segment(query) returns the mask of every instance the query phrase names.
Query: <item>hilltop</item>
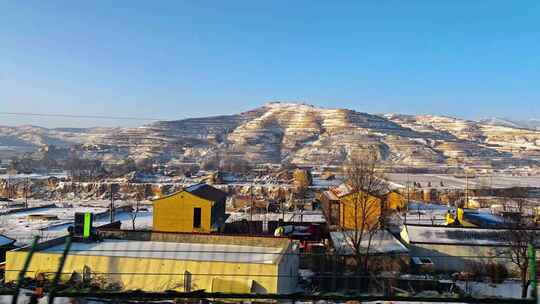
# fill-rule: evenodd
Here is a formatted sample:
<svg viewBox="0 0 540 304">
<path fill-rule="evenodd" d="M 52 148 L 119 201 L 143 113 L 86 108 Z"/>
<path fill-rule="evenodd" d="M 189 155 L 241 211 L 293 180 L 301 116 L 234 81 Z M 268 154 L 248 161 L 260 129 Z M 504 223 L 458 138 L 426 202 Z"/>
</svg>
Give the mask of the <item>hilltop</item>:
<svg viewBox="0 0 540 304">
<path fill-rule="evenodd" d="M 149 158 L 172 164 L 197 163 L 225 157 L 240 158 L 256 163 L 279 163 L 286 162 L 305 165 L 339 165 L 350 155 L 371 147 L 377 150 L 384 159 L 396 166 L 413 166 L 423 168 L 448 167 L 464 164 L 496 168 L 536 166 L 540 160 L 540 130 L 494 120 L 474 121 L 442 116 L 389 114 L 375 115 L 347 109 L 326 109 L 305 104 L 273 102 L 247 112 L 232 115 L 195 118 L 172 121 L 161 121 L 135 128 L 102 128 L 80 129 L 76 128 L 50 129 L 32 126 L 16 127 L 0 127 L 0 145 L 4 154 L 10 151 L 14 153 L 43 149 L 44 145 L 55 146 L 56 150 L 67 149 L 84 157 L 99 159 L 105 162 L 117 162 L 129 157 L 136 159 Z"/>
</svg>

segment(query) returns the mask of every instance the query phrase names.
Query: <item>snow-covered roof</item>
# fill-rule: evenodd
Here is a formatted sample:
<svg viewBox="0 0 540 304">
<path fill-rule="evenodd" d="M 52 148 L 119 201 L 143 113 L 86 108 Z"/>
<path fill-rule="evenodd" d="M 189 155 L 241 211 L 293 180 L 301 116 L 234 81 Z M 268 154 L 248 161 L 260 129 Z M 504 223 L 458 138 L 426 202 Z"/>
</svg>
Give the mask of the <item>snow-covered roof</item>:
<svg viewBox="0 0 540 304">
<path fill-rule="evenodd" d="M 286 222 L 294 222 L 298 223 L 302 222 L 307 223 L 325 223 L 326 220 L 321 210 L 316 210 L 314 211 L 299 211 L 280 213 L 262 213 L 252 214 L 241 212 L 229 212 L 230 216 L 228 218 L 226 222 L 229 223 L 235 222 L 243 220 L 264 221 L 278 221 L 283 219 Z"/>
<path fill-rule="evenodd" d="M 335 193 L 336 196 L 341 197 L 345 196 L 353 192 L 352 187 L 345 183 L 343 183 L 338 186 L 333 188 L 332 189 L 331 191 Z"/>
<path fill-rule="evenodd" d="M 181 260 L 204 261 L 212 261 L 244 263 L 252 263 L 273 264 L 281 254 L 284 248 L 278 247 L 246 246 L 242 245 L 235 245 L 191 243 L 182 243 L 154 241 L 117 240 L 108 239 L 97 243 L 81 243 L 77 242 L 72 244 L 70 254 L 75 255 L 109 256 L 120 257 L 152 258 Z M 61 253 L 64 249 L 64 243 L 44 250 L 42 252 L 55 253 Z"/>
<path fill-rule="evenodd" d="M 395 253 L 403 254 L 408 253 L 408 249 L 387 230 L 377 230 L 372 238 L 370 248 L 370 254 L 386 254 Z M 338 254 L 345 255 L 350 255 L 354 254 L 352 243 L 354 236 L 354 230 L 347 230 L 343 231 L 334 231 L 330 232 L 330 235 L 334 248 Z M 369 237 L 365 234 L 360 244 L 361 250 L 366 252 L 369 242 Z"/>
<path fill-rule="evenodd" d="M 224 192 L 210 185 L 203 183 L 199 184 L 193 185 L 184 189 L 184 191 L 188 192 L 192 194 L 211 201 L 219 201 L 225 198 L 226 198 L 227 194 Z"/>
<path fill-rule="evenodd" d="M 333 192 L 329 190 L 325 191 L 322 193 L 330 200 L 334 201 L 338 201 L 339 199 L 334 192 Z"/>
<path fill-rule="evenodd" d="M 414 244 L 459 245 L 463 245 L 472 246 L 476 245 L 485 246 L 505 246 L 508 242 L 504 236 L 509 231 L 506 229 L 468 228 L 463 227 L 441 226 L 419 225 L 409 225 L 404 226 L 409 243 Z M 536 240 L 540 240 L 540 230 L 530 230 L 537 234 Z M 540 242 L 537 246 L 540 246 Z"/>
</svg>

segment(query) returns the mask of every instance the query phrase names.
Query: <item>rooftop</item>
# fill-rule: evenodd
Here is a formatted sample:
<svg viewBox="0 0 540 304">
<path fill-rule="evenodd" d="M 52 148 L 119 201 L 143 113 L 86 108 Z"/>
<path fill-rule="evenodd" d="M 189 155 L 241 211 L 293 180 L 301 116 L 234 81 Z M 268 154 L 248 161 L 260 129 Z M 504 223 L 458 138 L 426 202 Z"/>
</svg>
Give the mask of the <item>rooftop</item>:
<svg viewBox="0 0 540 304">
<path fill-rule="evenodd" d="M 470 228 L 445 226 L 416 225 L 412 225 L 405 225 L 403 229 L 406 230 L 409 243 L 416 243 L 448 245 L 467 245 L 500 246 L 504 246 L 508 243 L 503 236 L 507 229 Z M 539 236 L 536 239 L 540 240 L 540 230 L 535 230 Z M 540 244 L 536 244 L 538 248 Z"/>
<path fill-rule="evenodd" d="M 345 183 L 341 183 L 340 185 L 331 189 L 331 190 L 336 196 L 340 198 L 349 194 L 353 192 L 353 189 L 349 185 Z"/>
<path fill-rule="evenodd" d="M 184 189 L 184 191 L 208 200 L 213 201 L 219 201 L 225 198 L 227 194 L 224 192 L 210 185 L 203 183 L 199 184 L 193 185 Z"/>
<path fill-rule="evenodd" d="M 14 244 L 15 240 L 8 237 L 0 234 L 0 247 L 3 246 Z"/>
<path fill-rule="evenodd" d="M 308 211 L 304 210 L 305 211 L 296 211 L 292 212 L 288 211 L 284 213 L 259 213 L 251 214 L 244 212 L 230 212 L 230 215 L 225 222 L 229 223 L 236 222 L 244 220 L 263 221 L 278 221 L 283 219 L 284 222 L 311 223 L 325 223 L 326 220 L 321 210 Z"/>
<path fill-rule="evenodd" d="M 154 201 L 173 196 L 178 194 L 184 192 L 184 191 L 204 199 L 215 202 L 220 201 L 226 198 L 227 193 L 212 186 L 204 183 L 198 183 L 200 184 L 195 184 L 188 187 L 182 190 L 156 199 Z"/>
<path fill-rule="evenodd" d="M 370 250 L 370 254 L 375 254 L 408 253 L 408 249 L 387 230 L 380 230 L 375 232 L 371 242 Z M 330 238 L 331 236 L 333 246 L 338 254 L 347 255 L 353 255 L 353 247 L 351 242 L 353 230 L 347 230 L 345 231 L 336 231 L 330 232 Z M 360 247 L 365 250 L 368 246 L 368 236 L 366 235 L 362 240 Z"/>
<path fill-rule="evenodd" d="M 81 255 L 104 256 L 123 257 L 146 258 L 200 261 L 209 261 L 222 262 L 272 264 L 280 255 L 282 249 L 277 247 L 269 247 L 197 243 L 184 243 L 152 241 L 119 240 L 111 239 L 107 239 L 103 242 L 87 243 L 76 242 L 72 244 L 70 251 L 70 255 Z M 62 254 L 65 244 L 60 244 L 43 250 L 41 252 L 56 253 Z"/>
<path fill-rule="evenodd" d="M 174 233 L 130 230 L 100 229 L 98 233 L 102 241 L 96 242 L 89 242 L 73 241 L 70 250 L 71 255 L 141 258 L 158 259 L 239 263 L 268 264 L 278 264 L 284 253 L 296 248 L 295 242 L 286 238 L 264 237 L 259 237 L 240 235 L 181 233 Z M 43 242 L 38 245 L 38 251 L 57 254 L 61 255 L 65 247 L 66 237 L 61 237 Z M 17 250 L 28 250 L 29 247 L 24 247 Z"/>
<path fill-rule="evenodd" d="M 329 190 L 325 191 L 322 193 L 330 200 L 334 201 L 338 201 L 339 199 L 337 195 L 333 192 Z"/>
</svg>

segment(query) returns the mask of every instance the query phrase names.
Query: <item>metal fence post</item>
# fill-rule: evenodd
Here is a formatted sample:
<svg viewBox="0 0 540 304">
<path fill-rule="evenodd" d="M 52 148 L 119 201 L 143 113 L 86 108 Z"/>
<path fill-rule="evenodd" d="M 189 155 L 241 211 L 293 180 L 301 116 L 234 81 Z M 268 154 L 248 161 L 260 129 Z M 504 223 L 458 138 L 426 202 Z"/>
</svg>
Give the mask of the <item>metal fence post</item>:
<svg viewBox="0 0 540 304">
<path fill-rule="evenodd" d="M 39 238 L 39 236 L 35 236 L 34 238 L 26 259 L 23 267 L 19 273 L 15 291 L 15 293 L 12 298 L 12 304 L 16 304 L 18 300 L 19 295 L 21 286 L 23 281 L 25 277 L 25 273 L 26 273 L 30 265 L 31 260 L 35 251 L 36 251 Z"/>
<path fill-rule="evenodd" d="M 56 291 L 58 283 L 59 283 L 62 272 L 69 250 L 71 246 L 72 240 L 70 236 L 69 235 L 66 239 L 66 245 L 64 249 L 63 253 L 60 259 L 57 271 L 53 280 L 50 291 L 49 292 L 49 299 L 48 303 L 53 304 Z"/>
<path fill-rule="evenodd" d="M 531 285 L 530 283 L 531 289 L 531 294 L 532 298 L 537 299 L 538 297 L 536 271 L 536 251 L 533 245 L 529 243 L 528 247 L 529 269 L 529 274 Z"/>
</svg>

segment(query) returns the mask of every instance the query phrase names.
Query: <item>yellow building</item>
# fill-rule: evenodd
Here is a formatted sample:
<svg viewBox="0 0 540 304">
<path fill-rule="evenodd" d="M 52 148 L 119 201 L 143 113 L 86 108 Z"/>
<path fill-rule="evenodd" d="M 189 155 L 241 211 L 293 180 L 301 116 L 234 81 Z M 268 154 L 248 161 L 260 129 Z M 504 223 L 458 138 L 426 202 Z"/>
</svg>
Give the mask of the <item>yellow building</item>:
<svg viewBox="0 0 540 304">
<path fill-rule="evenodd" d="M 404 209 L 406 205 L 406 200 L 401 194 L 395 191 L 391 191 L 381 196 L 371 195 L 361 191 L 356 191 L 350 186 L 344 183 L 339 186 L 321 193 L 318 198 L 322 205 L 323 211 L 330 225 L 338 225 L 342 228 L 349 229 L 357 229 L 361 227 L 363 218 L 368 220 L 367 226 L 375 225 L 380 217 L 382 208 L 386 208 L 392 211 Z M 355 224 L 355 217 L 357 220 L 357 224 Z"/>
<path fill-rule="evenodd" d="M 381 214 L 381 199 L 377 197 L 361 191 L 355 191 L 340 198 L 340 226 L 345 229 L 350 229 L 359 230 L 363 225 L 367 229 L 376 225 Z"/>
<path fill-rule="evenodd" d="M 406 207 L 407 202 L 404 196 L 398 192 L 396 191 L 391 191 L 385 195 L 385 199 L 387 204 L 387 208 L 391 210 L 404 210 Z"/>
<path fill-rule="evenodd" d="M 153 230 L 167 232 L 202 232 L 207 233 L 222 230 L 226 219 L 225 208 L 226 193 L 207 184 L 197 184 L 186 188 L 182 191 L 163 197 L 157 199 L 153 201 Z"/>
<path fill-rule="evenodd" d="M 112 230 L 99 232 L 103 239 L 99 242 L 74 242 L 63 269 L 63 280 L 68 280 L 73 272 L 90 274 L 91 278 L 104 282 L 118 284 L 122 290 L 141 290 L 151 292 L 160 292 L 168 290 L 187 291 L 204 290 L 208 292 L 249 293 L 293 293 L 296 289 L 299 260 L 296 254 L 297 243 L 285 238 L 258 237 L 184 233 L 170 233 Z M 65 237 L 41 243 L 34 254 L 26 276 L 34 279 L 39 273 L 55 274 L 64 247 Z M 6 269 L 6 282 L 17 280 L 18 270 L 22 269 L 28 253 L 28 247 L 7 252 Z"/>
<path fill-rule="evenodd" d="M 475 224 L 466 219 L 464 209 L 458 207 L 455 213 L 456 214 L 448 212 L 446 215 L 446 224 L 449 226 L 454 225 L 452 226 L 473 227 L 477 227 L 479 226 Z"/>
</svg>

